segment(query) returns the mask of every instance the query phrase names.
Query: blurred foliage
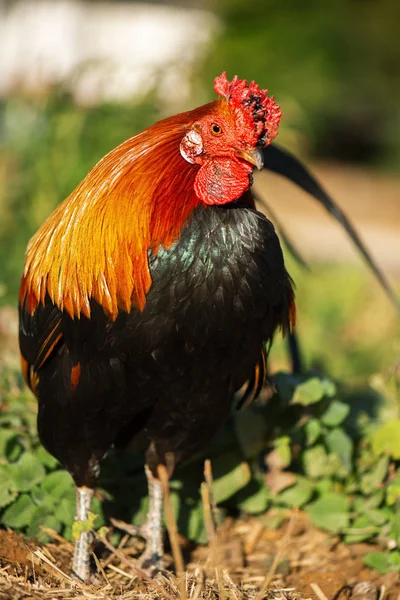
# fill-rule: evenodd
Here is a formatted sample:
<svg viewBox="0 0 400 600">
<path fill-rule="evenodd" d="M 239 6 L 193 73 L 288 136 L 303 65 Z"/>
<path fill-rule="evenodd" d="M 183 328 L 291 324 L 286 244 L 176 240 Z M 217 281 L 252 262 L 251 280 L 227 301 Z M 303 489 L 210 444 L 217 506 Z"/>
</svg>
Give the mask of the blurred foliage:
<svg viewBox="0 0 400 600">
<path fill-rule="evenodd" d="M 284 116 L 279 141 L 292 148 L 295 142 L 315 155 L 365 162 L 381 163 L 398 168 L 400 157 L 400 46 L 398 42 L 398 24 L 400 20 L 400 3 L 396 0 L 383 0 L 379 2 L 352 0 L 338 0 L 328 3 L 315 0 L 288 0 L 283 3 L 278 0 L 214 0 L 207 5 L 222 18 L 223 28 L 202 66 L 201 74 L 207 90 L 213 77 L 225 69 L 230 77 L 236 74 L 249 80 L 254 78 L 261 86 L 269 88 L 283 108 Z"/>
<path fill-rule="evenodd" d="M 400 356 L 400 322 L 396 311 L 389 300 L 365 265 L 361 264 L 358 268 L 352 265 L 340 264 L 313 263 L 310 271 L 304 271 L 286 251 L 285 258 L 287 268 L 296 285 L 296 302 L 297 316 L 295 330 L 299 338 L 301 351 L 306 365 L 330 376 L 339 378 L 356 386 L 372 378 L 375 374 L 390 371 Z M 271 371 L 288 367 L 286 342 L 280 335 L 276 335 L 271 351 L 270 360 Z"/>
</svg>

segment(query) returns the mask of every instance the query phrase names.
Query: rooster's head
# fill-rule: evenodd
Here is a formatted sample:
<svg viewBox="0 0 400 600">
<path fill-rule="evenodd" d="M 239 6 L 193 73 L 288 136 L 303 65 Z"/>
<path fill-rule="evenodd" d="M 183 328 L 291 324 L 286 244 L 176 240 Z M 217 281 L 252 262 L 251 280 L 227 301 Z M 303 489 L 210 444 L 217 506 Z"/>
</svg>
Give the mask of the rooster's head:
<svg viewBox="0 0 400 600">
<path fill-rule="evenodd" d="M 236 75 L 230 83 L 223 72 L 214 82 L 214 90 L 221 96 L 220 100 L 210 105 L 210 110 L 191 125 L 182 140 L 180 146 L 181 155 L 187 162 L 201 166 L 196 178 L 195 192 L 205 204 L 224 204 L 238 199 L 249 187 L 252 181 L 251 175 L 254 167 L 263 168 L 263 157 L 260 149 L 268 145 L 277 136 L 281 112 L 273 97 L 268 97 L 268 90 L 262 90 L 254 81 L 248 84 L 246 80 L 239 80 Z"/>
</svg>

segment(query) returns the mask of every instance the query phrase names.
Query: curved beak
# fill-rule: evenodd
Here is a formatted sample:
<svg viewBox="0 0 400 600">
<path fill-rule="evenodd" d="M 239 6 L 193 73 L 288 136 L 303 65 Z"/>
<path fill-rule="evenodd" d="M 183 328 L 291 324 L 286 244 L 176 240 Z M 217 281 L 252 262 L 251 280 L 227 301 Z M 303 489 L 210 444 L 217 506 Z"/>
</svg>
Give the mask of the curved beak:
<svg viewBox="0 0 400 600">
<path fill-rule="evenodd" d="M 264 165 L 263 154 L 259 148 L 250 148 L 245 150 L 240 149 L 236 150 L 236 155 L 240 158 L 253 165 L 259 170 L 262 170 Z"/>
</svg>

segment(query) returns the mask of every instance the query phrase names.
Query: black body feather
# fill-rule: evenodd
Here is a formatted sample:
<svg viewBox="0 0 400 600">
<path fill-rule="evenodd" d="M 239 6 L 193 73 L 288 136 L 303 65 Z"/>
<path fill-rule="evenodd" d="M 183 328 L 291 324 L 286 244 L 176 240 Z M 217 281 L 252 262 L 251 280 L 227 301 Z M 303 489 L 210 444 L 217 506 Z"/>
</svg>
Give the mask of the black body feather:
<svg viewBox="0 0 400 600">
<path fill-rule="evenodd" d="M 43 445 L 70 471 L 77 485 L 94 485 L 100 459 L 113 444 L 146 449 L 148 464 L 154 473 L 159 462 L 165 463 L 167 455 L 177 464 L 206 444 L 228 416 L 234 394 L 247 380 L 252 380 L 266 344 L 272 337 L 276 328 L 287 322 L 293 295 L 290 279 L 286 272 L 279 242 L 272 225 L 260 212 L 239 203 L 223 207 L 198 207 L 182 230 L 180 238 L 168 250 L 161 247 L 156 255 L 149 254 L 152 284 L 143 313 L 134 309 L 128 314 L 121 310 L 115 322 L 107 319 L 101 306 L 92 301 L 90 318 L 71 319 L 48 300 L 31 315 L 25 306 L 20 307 L 20 340 L 21 352 L 35 377 L 35 388 L 39 403 L 38 428 Z M 259 389 L 259 380 L 253 384 Z"/>
</svg>

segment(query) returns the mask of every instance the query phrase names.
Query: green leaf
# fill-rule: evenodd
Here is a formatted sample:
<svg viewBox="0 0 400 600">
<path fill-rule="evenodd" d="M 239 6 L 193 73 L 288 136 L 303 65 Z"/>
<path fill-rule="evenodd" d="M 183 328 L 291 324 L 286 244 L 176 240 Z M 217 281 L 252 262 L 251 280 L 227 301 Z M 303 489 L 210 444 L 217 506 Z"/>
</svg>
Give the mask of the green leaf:
<svg viewBox="0 0 400 600">
<path fill-rule="evenodd" d="M 386 500 L 386 504 L 389 506 L 395 505 L 396 501 L 400 499 L 400 470 L 397 470 L 395 477 L 387 487 L 386 492 L 387 493 Z"/>
<path fill-rule="evenodd" d="M 25 452 L 19 441 L 23 441 L 20 435 L 10 440 L 7 446 L 7 460 L 11 463 L 15 463 L 21 456 Z"/>
<path fill-rule="evenodd" d="M 148 495 L 143 495 L 140 499 L 137 508 L 133 512 L 130 520 L 131 524 L 135 525 L 139 525 L 143 524 L 146 520 L 147 515 L 148 511 Z"/>
<path fill-rule="evenodd" d="M 2 485 L 0 488 L 0 508 L 6 507 L 8 505 L 18 496 L 18 491 L 17 493 L 16 489 L 10 488 L 5 487 L 7 486 Z"/>
<path fill-rule="evenodd" d="M 326 411 L 322 414 L 321 419 L 322 423 L 328 427 L 336 427 L 343 422 L 348 415 L 350 411 L 349 405 L 344 403 L 337 400 L 333 400 L 329 405 Z"/>
<path fill-rule="evenodd" d="M 331 398 L 335 396 L 337 391 L 336 386 L 334 382 L 327 379 L 323 379 L 322 382 L 323 387 L 324 391 L 324 396 L 328 398 Z"/>
<path fill-rule="evenodd" d="M 317 480 L 314 485 L 315 485 L 315 491 L 319 494 L 317 495 L 321 496 L 333 490 L 333 482 L 331 478 L 329 477 L 324 477 L 322 478 Z"/>
<path fill-rule="evenodd" d="M 14 503 L 7 508 L 2 517 L 2 523 L 10 527 L 18 529 L 25 527 L 30 524 L 33 515 L 36 509 L 37 508 L 28 494 L 21 494 Z"/>
<path fill-rule="evenodd" d="M 79 539 L 81 533 L 90 532 L 94 527 L 94 523 L 97 517 L 97 515 L 89 511 L 88 519 L 84 521 L 78 520 L 74 521 L 72 528 L 72 536 L 75 540 Z"/>
<path fill-rule="evenodd" d="M 231 452 L 222 454 L 214 459 L 212 464 L 213 468 L 214 480 L 213 490 L 216 504 L 223 502 L 247 485 L 251 479 L 251 471 L 248 463 L 244 461 L 240 453 Z"/>
<path fill-rule="evenodd" d="M 383 489 L 377 489 L 372 495 L 368 497 L 366 504 L 367 504 L 368 509 L 371 508 L 371 509 L 380 507 L 382 504 L 384 500 L 385 496 L 385 490 Z M 382 508 L 383 509 L 386 513 L 386 508 Z"/>
<path fill-rule="evenodd" d="M 340 467 L 340 462 L 339 457 L 333 454 L 329 455 L 326 453 L 325 449 L 321 444 L 304 451 L 303 456 L 304 467 L 307 475 L 312 478 L 315 479 L 335 474 Z"/>
<path fill-rule="evenodd" d="M 305 382 L 298 385 L 293 396 L 292 403 L 295 404 L 300 404 L 306 406 L 319 402 L 324 396 L 325 392 L 324 387 L 322 381 L 318 378 L 314 377 Z"/>
<path fill-rule="evenodd" d="M 193 540 L 200 544 L 206 545 L 208 541 L 207 532 L 205 527 L 204 520 L 203 506 L 200 503 L 197 507 L 190 511 L 189 517 L 187 525 L 187 537 L 191 540 Z"/>
<path fill-rule="evenodd" d="M 374 492 L 383 481 L 387 475 L 389 463 L 389 458 L 383 455 L 376 463 L 370 471 L 368 471 L 362 476 L 360 484 L 361 491 L 365 494 L 370 494 Z"/>
<path fill-rule="evenodd" d="M 62 526 L 59 520 L 55 516 L 51 507 L 43 505 L 36 507 L 32 515 L 27 532 L 29 536 L 37 538 L 40 541 L 45 543 L 49 541 L 49 536 L 41 528 L 45 527 L 53 529 L 58 532 L 60 532 Z"/>
<path fill-rule="evenodd" d="M 396 550 L 396 551 L 390 553 L 390 556 L 392 568 L 395 572 L 396 571 L 400 570 L 400 552 Z"/>
<path fill-rule="evenodd" d="M 363 557 L 363 561 L 365 565 L 369 567 L 374 569 L 380 573 L 383 574 L 387 573 L 391 571 L 400 571 L 400 551 L 395 551 L 393 552 L 372 552 L 367 554 Z"/>
<path fill-rule="evenodd" d="M 34 486 L 39 483 L 41 483 L 45 476 L 45 469 L 38 459 L 28 452 L 25 452 L 21 457 L 18 462 L 12 464 L 10 467 L 12 471 L 12 476 L 16 486 L 17 490 L 21 492 L 30 490 Z"/>
<path fill-rule="evenodd" d="M 377 455 L 385 454 L 390 456 L 396 460 L 400 459 L 400 419 L 392 419 L 381 426 L 371 435 L 371 444 L 373 452 Z"/>
<path fill-rule="evenodd" d="M 0 508 L 7 506 L 9 504 L 17 497 L 18 493 L 15 483 L 13 479 L 11 470 L 10 465 L 6 464 L 0 466 Z"/>
<path fill-rule="evenodd" d="M 5 414 L 0 414 L 0 426 L 7 425 L 9 425 L 15 429 L 20 428 L 22 425 L 22 416 L 11 413 L 3 413 Z"/>
<path fill-rule="evenodd" d="M 41 491 L 47 494 L 52 499 L 53 503 L 58 503 L 63 498 L 69 498 L 67 499 L 75 503 L 75 489 L 73 481 L 70 475 L 65 470 L 59 470 L 51 473 L 46 476 L 41 486 Z"/>
<path fill-rule="evenodd" d="M 256 458 L 261 452 L 265 445 L 267 433 L 267 426 L 265 418 L 259 411 L 250 408 L 241 412 L 237 412 L 234 417 L 234 426 L 239 443 L 241 449 L 245 458 Z"/>
<path fill-rule="evenodd" d="M 59 464 L 59 461 L 49 453 L 48 453 L 43 446 L 39 446 L 35 453 L 36 458 L 40 461 L 42 465 L 46 467 L 47 469 L 52 470 L 56 468 Z"/>
<path fill-rule="evenodd" d="M 282 467 L 288 467 L 291 461 L 291 449 L 290 445 L 291 441 L 289 436 L 282 436 L 276 439 L 275 439 L 273 444 L 278 453 L 279 457 L 282 462 Z"/>
<path fill-rule="evenodd" d="M 104 517 L 103 508 L 103 504 L 101 500 L 96 496 L 92 499 L 91 507 L 92 511 L 96 514 L 96 528 L 98 528 L 105 525 L 106 521 Z"/>
<path fill-rule="evenodd" d="M 9 454 L 8 450 L 10 445 L 12 441 L 18 439 L 18 434 L 14 430 L 10 429 L 0 429 L 0 458 L 6 458 Z"/>
<path fill-rule="evenodd" d="M 307 503 L 310 499 L 313 493 L 314 488 L 312 483 L 304 477 L 297 475 L 295 484 L 281 492 L 277 497 L 277 502 L 293 507 L 300 507 Z"/>
<path fill-rule="evenodd" d="M 315 525 L 320 528 L 335 533 L 339 533 L 349 525 L 349 511 L 350 505 L 349 500 L 346 496 L 332 492 L 331 492 L 326 494 L 308 506 L 305 510 Z"/>
<path fill-rule="evenodd" d="M 389 536 L 392 541 L 398 546 L 400 545 L 400 513 L 397 509 L 395 513 L 392 517 L 390 528 Z"/>
<path fill-rule="evenodd" d="M 259 489 L 256 492 L 242 500 L 238 505 L 239 509 L 250 515 L 263 513 L 267 509 L 270 499 L 270 494 L 268 489 L 266 485 L 260 485 Z"/>
<path fill-rule="evenodd" d="M 316 419 L 313 418 L 305 423 L 304 428 L 306 436 L 306 442 L 307 446 L 312 446 L 317 440 L 322 432 L 322 428 L 320 422 Z"/>
<path fill-rule="evenodd" d="M 102 538 L 107 539 L 107 535 L 108 535 L 110 531 L 110 527 L 104 526 L 103 526 L 99 528 L 96 533 L 97 535 L 100 539 Z"/>
<path fill-rule="evenodd" d="M 368 540 L 376 535 L 380 532 L 380 528 L 372 522 L 368 515 L 362 515 L 358 517 L 346 531 L 346 534 L 344 538 L 344 541 L 349 544 L 354 543 L 358 543 L 362 541 Z"/>
<path fill-rule="evenodd" d="M 384 525 L 388 520 L 389 516 L 389 512 L 388 509 L 381 509 L 367 508 L 366 510 L 366 514 L 369 518 L 373 524 L 380 526 Z"/>
<path fill-rule="evenodd" d="M 171 490 L 170 497 L 170 502 L 175 518 L 176 521 L 178 522 L 180 514 L 181 514 L 184 504 L 181 491 L 176 490 Z M 165 520 L 165 513 L 164 515 L 164 527 L 166 523 Z"/>
<path fill-rule="evenodd" d="M 63 498 L 55 505 L 54 515 L 57 520 L 67 527 L 72 527 L 74 521 L 75 513 L 75 501 L 71 501 L 71 499 L 67 498 Z"/>
<path fill-rule="evenodd" d="M 325 437 L 325 440 L 329 451 L 335 454 L 339 457 L 345 475 L 349 474 L 352 468 L 353 446 L 353 441 L 341 428 L 336 428 L 329 431 Z"/>
<path fill-rule="evenodd" d="M 373 524 L 380 525 L 388 521 L 389 517 L 392 513 L 392 511 L 386 507 L 380 508 L 376 508 L 382 503 L 383 497 L 382 493 L 377 493 L 367 498 L 364 496 L 353 496 L 353 513 L 356 515 L 367 514 Z"/>
</svg>

